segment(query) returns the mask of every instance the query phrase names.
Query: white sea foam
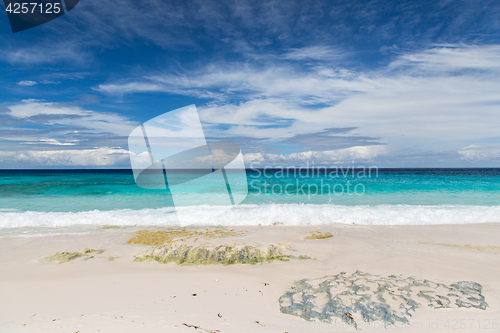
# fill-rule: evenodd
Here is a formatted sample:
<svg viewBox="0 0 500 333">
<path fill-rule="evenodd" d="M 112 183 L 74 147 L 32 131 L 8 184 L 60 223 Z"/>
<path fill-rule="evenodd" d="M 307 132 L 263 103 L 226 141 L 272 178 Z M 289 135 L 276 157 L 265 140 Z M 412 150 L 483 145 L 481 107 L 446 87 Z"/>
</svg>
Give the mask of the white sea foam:
<svg viewBox="0 0 500 333">
<path fill-rule="evenodd" d="M 409 225 L 454 224 L 500 222 L 500 206 L 470 206 L 446 205 L 434 206 L 400 205 L 356 206 L 345 206 L 326 204 L 321 205 L 305 204 L 269 204 L 265 205 L 240 205 L 228 210 L 226 206 L 203 206 L 179 207 L 188 218 L 181 225 L 224 225 L 228 226 L 247 225 L 271 225 L 278 222 L 288 225 L 315 225 L 336 223 L 366 225 Z M 65 227 L 81 225 L 94 226 L 110 225 L 133 226 L 180 226 L 173 208 L 160 208 L 160 209 L 93 211 L 73 213 L 61 212 L 18 212 L 10 210 L 0 210 L 0 229 L 12 228 Z M 214 216 L 221 212 L 218 216 L 208 220 L 203 218 L 208 215 Z"/>
</svg>

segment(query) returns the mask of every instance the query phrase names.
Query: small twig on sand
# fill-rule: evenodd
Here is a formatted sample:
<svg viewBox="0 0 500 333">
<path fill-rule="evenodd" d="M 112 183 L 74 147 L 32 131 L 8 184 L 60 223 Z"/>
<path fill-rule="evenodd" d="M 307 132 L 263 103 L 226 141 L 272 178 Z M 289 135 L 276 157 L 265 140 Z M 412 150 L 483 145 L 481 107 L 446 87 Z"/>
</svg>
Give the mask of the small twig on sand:
<svg viewBox="0 0 500 333">
<path fill-rule="evenodd" d="M 192 328 L 197 329 L 203 330 L 208 333 L 216 333 L 221 331 L 218 330 L 210 330 L 199 327 L 201 326 L 186 324 L 187 323 L 183 323 L 184 326 Z"/>
</svg>

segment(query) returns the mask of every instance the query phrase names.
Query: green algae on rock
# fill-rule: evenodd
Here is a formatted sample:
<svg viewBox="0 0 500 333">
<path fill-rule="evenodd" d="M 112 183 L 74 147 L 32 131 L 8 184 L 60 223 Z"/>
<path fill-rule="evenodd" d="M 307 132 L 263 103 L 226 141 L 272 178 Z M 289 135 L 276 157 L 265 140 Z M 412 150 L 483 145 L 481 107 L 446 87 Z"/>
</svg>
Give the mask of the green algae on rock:
<svg viewBox="0 0 500 333">
<path fill-rule="evenodd" d="M 104 250 L 98 250 L 86 248 L 83 249 L 77 252 L 58 252 L 55 254 L 44 259 L 48 262 L 57 262 L 61 264 L 64 263 L 74 260 L 81 257 L 85 257 L 85 259 L 89 259 L 93 258 L 92 254 L 100 254 L 104 252 Z"/>
<path fill-rule="evenodd" d="M 295 257 L 282 252 L 289 249 L 289 245 L 285 244 L 271 245 L 263 249 L 253 246 L 238 246 L 234 244 L 226 244 L 212 247 L 198 246 L 190 246 L 183 244 L 177 246 L 172 244 L 153 247 L 135 256 L 137 261 L 154 260 L 163 263 L 168 263 L 173 262 L 179 264 L 221 264 L 225 265 L 236 264 L 254 264 L 266 262 L 270 262 L 274 260 L 287 261 Z"/>
<path fill-rule="evenodd" d="M 440 243 L 436 244 L 436 245 L 461 249 L 465 250 L 482 252 L 499 253 L 500 253 L 500 246 L 493 246 L 489 245 L 485 246 L 475 246 L 467 244 L 466 245 L 448 244 L 438 244 Z M 427 244 L 431 244 L 433 243 L 429 243 Z"/>
<path fill-rule="evenodd" d="M 114 229 L 118 229 L 122 227 L 118 225 L 104 225 L 99 228 L 99 229 L 103 230 Z"/>
<path fill-rule="evenodd" d="M 333 236 L 334 235 L 329 232 L 324 233 L 318 232 L 314 232 L 314 233 L 310 235 L 305 237 L 305 239 L 325 239 L 333 237 Z"/>
<path fill-rule="evenodd" d="M 194 241 L 200 239 L 221 238 L 242 235 L 233 230 L 229 230 L 216 228 L 202 230 L 188 230 L 184 229 L 176 230 L 159 231 L 141 230 L 137 232 L 137 235 L 127 241 L 128 244 L 135 244 L 158 245 L 166 244 L 178 241 L 184 241 L 190 239 L 194 239 Z"/>
<path fill-rule="evenodd" d="M 309 321 L 316 320 L 330 323 L 337 319 L 347 323 L 357 329 L 359 323 L 380 321 L 387 325 L 408 324 L 411 316 L 419 307 L 424 306 L 437 309 L 442 308 L 474 308 L 485 310 L 488 306 L 481 292 L 482 285 L 471 281 L 462 281 L 447 285 L 426 280 L 419 280 L 412 277 L 405 278 L 393 275 L 386 277 L 364 273 L 358 271 L 350 275 L 343 272 L 339 274 L 317 279 L 304 279 L 296 282 L 293 288 L 279 298 L 280 309 L 282 313 L 298 316 Z"/>
</svg>

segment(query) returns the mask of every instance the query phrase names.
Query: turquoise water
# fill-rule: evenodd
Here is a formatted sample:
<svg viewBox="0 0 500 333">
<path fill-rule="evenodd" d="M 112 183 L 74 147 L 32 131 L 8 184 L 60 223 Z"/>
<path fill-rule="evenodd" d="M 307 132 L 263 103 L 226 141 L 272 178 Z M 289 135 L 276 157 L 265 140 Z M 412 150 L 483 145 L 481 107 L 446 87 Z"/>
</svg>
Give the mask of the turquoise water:
<svg viewBox="0 0 500 333">
<path fill-rule="evenodd" d="M 300 174 L 278 170 L 247 170 L 248 194 L 246 199 L 230 213 L 244 224 L 255 224 L 259 222 L 270 223 L 285 219 L 300 224 L 316 220 L 325 222 L 329 217 L 335 222 L 346 223 L 353 220 L 382 223 L 388 215 L 403 223 L 426 221 L 438 223 L 450 223 L 457 219 L 464 222 L 500 222 L 500 169 L 382 169 L 360 172 L 362 169 L 331 170 L 303 169 Z M 172 197 L 169 190 L 149 190 L 138 187 L 130 170 L 2 170 L 0 174 L 0 227 L 14 227 L 31 225 L 78 224 L 114 224 L 103 221 L 118 216 L 127 223 L 157 224 L 168 223 L 170 215 L 175 214 Z M 212 200 L 210 205 L 200 202 L 193 202 L 192 210 L 199 216 L 205 211 L 218 209 Z M 186 198 L 203 190 L 203 181 L 183 187 Z M 226 224 L 231 223 L 230 216 L 218 218 Z M 207 193 L 212 199 L 225 193 Z"/>
<path fill-rule="evenodd" d="M 306 175 L 304 170 L 300 176 L 297 172 L 282 173 L 278 170 L 254 171 L 248 170 L 247 175 L 249 194 L 242 204 L 297 203 L 313 204 L 366 205 L 395 204 L 422 205 L 484 205 L 489 206 L 500 205 L 500 169 L 403 169 L 395 170 L 380 169 L 359 176 L 350 172 L 346 175 L 332 171 L 330 175 L 323 172 Z M 169 190 L 147 190 L 136 186 L 131 171 L 125 170 L 28 171 L 5 171 L 0 171 L 0 209 L 14 209 L 18 211 L 75 212 L 94 210 L 108 210 L 158 208 L 174 206 Z M 195 185 L 186 189 L 186 194 L 200 191 Z"/>
</svg>

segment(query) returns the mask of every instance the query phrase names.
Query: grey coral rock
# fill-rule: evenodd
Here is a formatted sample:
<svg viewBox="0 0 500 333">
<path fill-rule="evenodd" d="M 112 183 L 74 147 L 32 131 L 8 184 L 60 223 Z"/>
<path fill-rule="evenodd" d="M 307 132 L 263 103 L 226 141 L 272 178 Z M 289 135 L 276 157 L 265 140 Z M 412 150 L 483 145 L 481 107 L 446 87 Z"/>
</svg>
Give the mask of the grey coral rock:
<svg viewBox="0 0 500 333">
<path fill-rule="evenodd" d="M 471 281 L 462 281 L 447 285 L 426 280 L 419 280 L 412 277 L 405 278 L 393 275 L 386 277 L 365 273 L 358 271 L 350 275 L 343 272 L 339 274 L 317 279 L 305 279 L 295 282 L 294 287 L 279 298 L 280 309 L 282 313 L 298 316 L 309 321 L 315 320 L 330 323 L 338 318 L 357 329 L 357 322 L 371 322 L 380 321 L 387 325 L 408 324 L 411 316 L 420 306 L 427 306 L 433 308 L 457 308 L 461 307 L 485 310 L 488 306 L 481 292 L 481 285 Z"/>
</svg>

